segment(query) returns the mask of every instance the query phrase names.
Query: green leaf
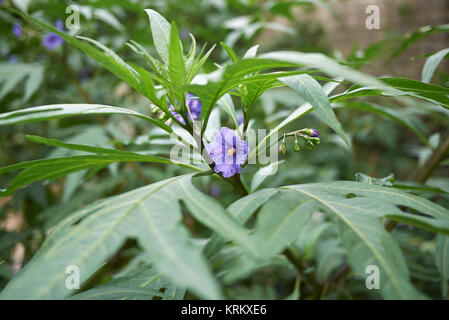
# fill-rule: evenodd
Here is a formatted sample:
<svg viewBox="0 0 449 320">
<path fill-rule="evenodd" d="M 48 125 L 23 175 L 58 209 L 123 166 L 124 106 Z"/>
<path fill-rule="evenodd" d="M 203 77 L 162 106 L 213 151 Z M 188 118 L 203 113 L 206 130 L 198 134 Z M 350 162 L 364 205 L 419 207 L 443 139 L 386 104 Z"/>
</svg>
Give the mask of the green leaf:
<svg viewBox="0 0 449 320">
<path fill-rule="evenodd" d="M 62 104 L 58 105 L 50 105 L 28 108 L 6 113 L 0 114 L 0 126 L 32 122 L 44 121 L 52 119 L 58 119 L 72 116 L 100 114 L 120 114 L 134 116 L 145 120 L 161 128 L 169 133 L 173 133 L 173 129 L 164 123 L 132 110 L 123 108 L 103 105 L 91 104 Z"/>
<path fill-rule="evenodd" d="M 446 224 L 449 220 L 449 211 L 425 199 L 391 188 L 352 182 L 333 182 L 331 183 L 317 183 L 284 187 L 280 190 L 295 190 L 298 194 L 317 201 L 325 211 L 332 213 L 338 217 L 343 244 L 347 251 L 350 265 L 362 279 L 366 279 L 365 269 L 369 265 L 377 265 L 381 271 L 380 282 L 380 292 L 385 299 L 414 299 L 422 297 L 413 287 L 410 282 L 406 263 L 397 243 L 385 229 L 380 219 L 389 215 L 399 215 L 403 213 L 396 207 L 400 205 L 416 210 L 420 213 L 433 217 L 428 219 L 436 224 L 440 221 Z M 351 194 L 353 198 L 346 198 Z"/>
<path fill-rule="evenodd" d="M 84 40 L 93 44 L 99 48 L 102 49 L 105 55 L 104 56 L 101 63 L 108 69 L 112 71 L 124 81 L 126 82 L 134 88 L 138 90 L 141 88 L 139 88 L 140 78 L 138 72 L 133 68 L 122 60 L 116 53 L 99 42 L 93 39 L 86 37 L 81 36 L 77 36 L 78 39 Z M 82 50 L 89 55 L 88 51 Z"/>
<path fill-rule="evenodd" d="M 22 102 L 28 101 L 31 97 L 37 90 L 40 86 L 43 80 L 44 67 L 38 64 L 34 64 L 16 63 L 12 64 L 8 63 L 0 63 L 0 82 L 2 85 L 0 92 L 0 100 L 4 98 L 7 94 L 14 90 L 19 84 L 20 82 L 25 81 L 25 92 L 23 97 Z"/>
<path fill-rule="evenodd" d="M 280 61 L 288 62 L 320 70 L 329 75 L 336 78 L 340 78 L 360 84 L 370 86 L 376 86 L 385 89 L 389 88 L 374 77 L 339 64 L 339 63 L 324 55 L 319 53 L 307 53 L 283 51 L 279 51 L 277 52 L 271 52 L 259 55 L 259 58 L 264 59 L 272 59 Z"/>
<path fill-rule="evenodd" d="M 279 193 L 272 197 L 268 203 L 264 205 L 258 215 L 257 222 L 254 233 L 251 237 L 264 259 L 268 259 L 279 253 L 298 238 L 300 230 L 306 223 L 316 206 L 315 201 L 298 195 L 295 191 Z"/>
<path fill-rule="evenodd" d="M 180 287 L 162 275 L 154 268 L 150 266 L 143 266 L 121 277 L 116 278 L 101 286 L 83 292 L 70 297 L 70 299 L 77 300 L 151 300 L 155 297 L 159 297 L 165 300 L 183 300 L 185 293 L 185 288 Z M 164 289 L 163 293 L 161 289 Z"/>
<path fill-rule="evenodd" d="M 437 235 L 436 241 L 435 258 L 436 265 L 440 275 L 441 281 L 441 285 L 442 297 L 446 297 L 448 293 L 449 275 L 449 236 Z"/>
<path fill-rule="evenodd" d="M 449 48 L 446 48 L 430 56 L 427 60 L 423 68 L 422 73 L 422 82 L 426 83 L 430 83 L 430 81 L 433 75 L 439 64 L 449 53 Z"/>
<path fill-rule="evenodd" d="M 409 94 L 410 96 L 424 99 L 427 101 L 442 105 L 449 109 L 449 88 L 446 88 L 414 80 L 401 78 L 382 78 L 381 80 L 388 85 L 396 89 L 400 90 Z"/>
<path fill-rule="evenodd" d="M 270 164 L 259 169 L 254 175 L 251 181 L 250 190 L 252 192 L 256 191 L 258 188 L 266 179 L 274 174 L 278 168 L 278 166 L 284 162 L 284 160 L 282 160 Z"/>
<path fill-rule="evenodd" d="M 244 98 L 244 104 L 246 107 L 247 119 L 250 119 L 252 114 L 252 110 L 259 97 L 268 90 L 272 89 L 281 85 L 277 79 L 264 79 L 256 81 L 252 81 L 246 84 L 246 90 Z"/>
<path fill-rule="evenodd" d="M 68 156 L 70 157 L 43 159 L 43 160 L 28 161 L 1 168 L 0 173 L 10 172 L 23 169 L 10 184 L 6 190 L 0 190 L 0 196 L 4 196 L 12 194 L 18 189 L 33 182 L 41 180 L 51 180 L 60 178 L 74 172 L 90 168 L 103 167 L 115 162 L 145 162 L 178 165 L 182 167 L 195 168 L 195 167 L 170 160 L 165 158 L 147 155 L 143 155 L 131 152 L 112 149 L 74 144 L 68 144 L 52 139 L 47 139 L 35 136 L 26 136 L 31 141 L 41 143 L 51 146 L 92 153 L 101 154 L 103 156 L 92 155 Z"/>
<path fill-rule="evenodd" d="M 237 130 L 239 127 L 235 107 L 230 94 L 225 94 L 218 102 L 218 104 L 227 114 L 233 122 L 234 125 Z"/>
<path fill-rule="evenodd" d="M 220 42 L 220 45 L 224 48 L 228 55 L 231 59 L 233 63 L 237 63 L 239 59 L 235 53 L 232 48 L 231 48 L 223 42 Z"/>
<path fill-rule="evenodd" d="M 398 49 L 391 54 L 390 59 L 391 60 L 397 57 L 403 53 L 409 46 L 418 41 L 435 33 L 442 33 L 449 32 L 449 23 L 444 25 L 430 26 L 424 26 L 410 32 L 399 38 L 398 40 L 400 43 Z"/>
<path fill-rule="evenodd" d="M 52 26 L 42 22 L 22 12 L 12 9 L 7 9 L 21 16 L 28 21 L 40 28 L 50 32 L 58 34 L 61 37 L 68 43 L 74 46 L 99 63 L 139 92 L 145 91 L 142 88 L 142 81 L 138 72 L 119 57 L 119 56 L 102 44 L 95 40 L 84 37 L 77 37 L 95 45 L 101 49 L 100 51 L 83 41 L 81 41 L 74 37 Z M 145 87 L 148 84 L 144 83 Z"/>
<path fill-rule="evenodd" d="M 380 105 L 374 103 L 358 102 L 347 102 L 343 104 L 336 104 L 335 107 L 337 108 L 341 107 L 343 108 L 356 109 L 370 112 L 378 114 L 386 117 L 406 127 L 414 133 L 427 145 L 429 145 L 429 142 L 427 138 L 429 134 L 428 130 L 419 118 L 412 115 L 413 114 L 405 113 L 402 109 L 396 108 L 397 109 L 390 108 Z"/>
<path fill-rule="evenodd" d="M 170 44 L 169 53 L 169 67 L 171 80 L 173 84 L 177 90 L 185 86 L 186 82 L 186 70 L 183 52 L 181 45 L 181 41 L 178 34 L 178 30 L 175 24 L 173 23 L 171 30 Z"/>
<path fill-rule="evenodd" d="M 187 179 L 182 179 L 177 187 L 180 188 L 172 190 L 172 192 L 182 194 L 186 205 L 193 217 L 206 226 L 213 230 L 218 234 L 223 237 L 234 240 L 244 247 L 254 256 L 258 256 L 259 254 L 250 238 L 246 229 L 242 227 L 240 223 L 221 206 L 217 201 L 192 187 L 191 182 Z"/>
<path fill-rule="evenodd" d="M 171 27 L 168 21 L 162 16 L 157 12 L 151 9 L 145 9 L 145 10 L 149 17 L 153 39 L 156 49 L 164 63 L 168 65 L 169 63 L 169 53 L 170 41 Z"/>
<path fill-rule="evenodd" d="M 222 72 L 219 82 L 210 82 L 204 86 L 198 85 L 193 85 L 189 86 L 188 90 L 199 97 L 202 103 L 203 125 L 203 131 L 206 129 L 208 120 L 212 109 L 222 96 L 235 87 L 242 83 L 256 80 L 267 79 L 276 79 L 284 75 L 281 73 L 274 73 L 267 75 L 262 75 L 246 78 L 248 75 L 269 69 L 291 67 L 295 65 L 290 63 L 264 59 L 244 59 L 235 64 L 229 65 L 220 71 Z"/>
<path fill-rule="evenodd" d="M 344 93 L 336 95 L 330 98 L 330 102 L 339 102 L 357 97 L 374 96 L 408 96 L 425 100 L 434 104 L 443 106 L 449 109 L 449 97 L 448 99 L 449 89 L 442 87 L 414 80 L 401 78 L 381 78 L 382 82 L 390 86 L 390 89 L 383 89 L 376 86 L 364 87 L 354 86 Z"/>
<path fill-rule="evenodd" d="M 182 198 L 187 204 L 190 200 L 183 195 L 172 191 L 181 180 L 192 178 L 189 176 L 180 176 L 149 185 L 120 195 L 99 201 L 73 213 L 57 225 L 34 257 L 4 289 L 0 294 L 0 299 L 58 299 L 69 296 L 73 292 L 65 287 L 65 283 L 68 276 L 65 272 L 67 266 L 74 265 L 80 269 L 80 280 L 83 284 L 100 268 L 102 264 L 120 248 L 127 238 L 137 238 L 140 244 L 148 254 L 156 269 L 176 284 L 184 285 L 201 298 L 217 299 L 222 297 L 217 283 L 210 271 L 198 245 L 193 244 L 188 231 L 182 223 L 181 208 L 178 201 Z M 216 213 L 211 211 L 211 215 Z"/>
<path fill-rule="evenodd" d="M 265 203 L 274 195 L 279 191 L 272 189 L 265 189 L 255 193 L 250 194 L 236 201 L 230 205 L 226 210 L 237 220 L 240 225 L 244 225 L 251 216 Z M 206 256 L 212 256 L 216 254 L 221 248 L 230 238 L 226 235 L 222 237 L 218 233 L 214 233 L 210 240 L 207 244 L 205 250 Z"/>
<path fill-rule="evenodd" d="M 275 142 L 271 142 L 271 137 L 278 134 L 280 130 L 281 130 L 288 125 L 292 123 L 306 114 L 312 111 L 312 106 L 308 103 L 305 104 L 301 105 L 286 118 L 278 125 L 268 133 L 256 147 L 251 150 L 248 156 L 248 161 L 256 156 L 260 153 L 267 149 L 266 145 L 270 138 L 271 144 Z M 335 81 L 330 83 L 326 84 L 323 88 L 326 95 L 328 95 L 339 85 Z M 276 143 L 278 140 L 275 140 Z"/>
<path fill-rule="evenodd" d="M 328 99 L 324 91 L 317 81 L 308 75 L 305 74 L 296 76 L 279 79 L 293 89 L 305 100 L 312 106 L 319 116 L 319 118 L 330 126 L 345 142 L 350 149 L 351 145 L 351 142 L 335 115 Z"/>
</svg>

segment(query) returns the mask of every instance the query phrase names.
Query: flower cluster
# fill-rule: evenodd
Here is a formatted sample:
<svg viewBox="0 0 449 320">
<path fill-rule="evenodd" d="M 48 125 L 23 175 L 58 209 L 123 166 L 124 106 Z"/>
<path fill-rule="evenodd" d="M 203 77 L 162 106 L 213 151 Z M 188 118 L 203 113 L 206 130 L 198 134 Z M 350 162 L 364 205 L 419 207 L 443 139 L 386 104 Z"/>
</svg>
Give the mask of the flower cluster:
<svg viewBox="0 0 449 320">
<path fill-rule="evenodd" d="M 282 142 L 279 148 L 279 152 L 282 156 L 286 154 L 287 148 L 286 137 L 293 136 L 295 137 L 294 146 L 294 152 L 300 152 L 301 148 L 298 138 L 302 138 L 305 142 L 309 150 L 313 150 L 314 146 L 320 144 L 320 134 L 318 130 L 314 129 L 303 129 L 284 134 Z"/>
</svg>

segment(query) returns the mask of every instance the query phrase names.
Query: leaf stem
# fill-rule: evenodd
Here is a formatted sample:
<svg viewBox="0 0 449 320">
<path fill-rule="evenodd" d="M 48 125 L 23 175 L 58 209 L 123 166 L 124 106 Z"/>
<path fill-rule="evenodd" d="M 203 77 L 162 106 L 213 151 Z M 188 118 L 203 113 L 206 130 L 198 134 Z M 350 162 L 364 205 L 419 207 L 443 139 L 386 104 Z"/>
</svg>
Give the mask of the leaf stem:
<svg viewBox="0 0 449 320">
<path fill-rule="evenodd" d="M 439 165 L 440 163 L 449 152 L 449 134 L 443 142 L 442 142 L 438 148 L 428 160 L 425 165 L 423 170 L 416 178 L 417 182 L 421 183 L 425 183 L 432 175 L 435 170 Z"/>
</svg>

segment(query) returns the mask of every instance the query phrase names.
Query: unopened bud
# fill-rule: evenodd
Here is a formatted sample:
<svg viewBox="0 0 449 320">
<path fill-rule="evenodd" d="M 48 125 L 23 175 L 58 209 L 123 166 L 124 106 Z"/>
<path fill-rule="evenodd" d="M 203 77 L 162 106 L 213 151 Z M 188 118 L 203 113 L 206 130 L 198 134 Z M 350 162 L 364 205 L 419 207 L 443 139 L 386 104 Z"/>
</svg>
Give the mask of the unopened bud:
<svg viewBox="0 0 449 320">
<path fill-rule="evenodd" d="M 279 148 L 279 154 L 284 155 L 286 154 L 286 142 L 285 135 L 284 137 L 281 144 Z"/>
<path fill-rule="evenodd" d="M 300 150 L 300 146 L 299 141 L 297 136 L 295 135 L 294 150 L 295 152 L 299 152 Z"/>
<path fill-rule="evenodd" d="M 173 123 L 173 119 L 172 118 L 168 118 L 170 119 L 166 120 L 165 124 L 168 126 L 171 126 Z"/>
<path fill-rule="evenodd" d="M 156 113 L 160 110 L 159 107 L 155 106 L 157 105 L 151 104 L 150 107 L 150 109 L 152 113 Z"/>
<path fill-rule="evenodd" d="M 309 137 L 316 138 L 320 137 L 319 131 L 315 129 L 309 129 L 305 130 L 305 132 Z"/>
</svg>

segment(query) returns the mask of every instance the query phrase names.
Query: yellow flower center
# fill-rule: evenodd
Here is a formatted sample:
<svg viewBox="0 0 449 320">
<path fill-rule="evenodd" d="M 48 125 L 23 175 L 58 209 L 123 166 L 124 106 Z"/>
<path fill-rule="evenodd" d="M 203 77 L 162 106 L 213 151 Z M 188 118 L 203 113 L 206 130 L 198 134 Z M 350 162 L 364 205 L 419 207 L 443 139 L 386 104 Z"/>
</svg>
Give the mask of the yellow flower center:
<svg viewBox="0 0 449 320">
<path fill-rule="evenodd" d="M 232 148 L 228 150 L 227 154 L 228 156 L 232 156 L 236 151 L 236 149 L 234 148 Z"/>
</svg>

